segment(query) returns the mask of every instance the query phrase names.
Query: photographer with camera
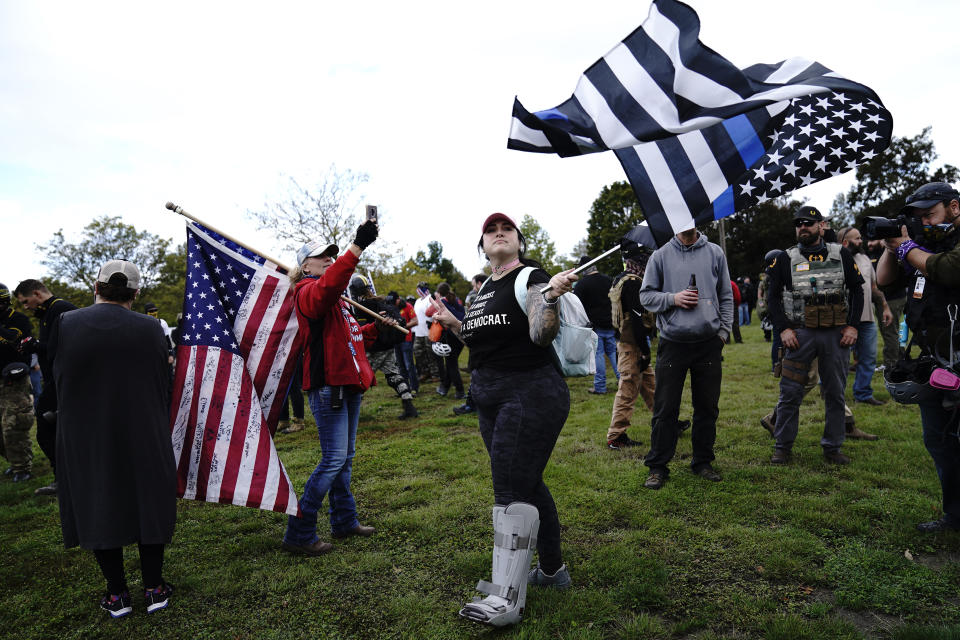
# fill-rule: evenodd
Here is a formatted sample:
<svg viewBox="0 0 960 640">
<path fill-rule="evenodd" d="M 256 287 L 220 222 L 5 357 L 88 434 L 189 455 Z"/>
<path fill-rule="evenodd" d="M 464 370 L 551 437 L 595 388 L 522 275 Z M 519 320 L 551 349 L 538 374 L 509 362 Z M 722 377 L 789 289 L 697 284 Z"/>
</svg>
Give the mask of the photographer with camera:
<svg viewBox="0 0 960 640">
<path fill-rule="evenodd" d="M 954 359 L 952 349 L 957 307 L 960 302 L 960 250 L 957 246 L 960 222 L 960 193 L 946 182 L 926 183 L 909 196 L 897 219 L 867 218 L 864 231 L 869 239 L 884 239 L 885 251 L 877 265 L 878 283 L 882 286 L 893 282 L 903 270 L 908 278 L 906 320 L 921 351 L 921 359 L 928 358 L 931 367 L 910 367 L 920 361 L 910 361 L 908 346 L 907 357 L 885 376 L 888 388 L 898 402 L 919 404 L 924 443 L 933 460 L 942 487 L 943 515 L 937 520 L 916 525 L 921 532 L 937 532 L 945 530 L 960 530 L 960 442 L 956 433 L 960 414 L 954 394 L 931 385 L 931 369 L 939 363 L 950 373 Z"/>
<path fill-rule="evenodd" d="M 798 245 L 772 255 L 766 270 L 769 280 L 767 303 L 771 320 L 782 341 L 785 351 L 781 364 L 780 393 L 773 432 L 776 442 L 771 464 L 785 464 L 790 460 L 792 447 L 798 431 L 799 410 L 813 361 L 817 360 L 825 406 L 825 425 L 821 442 L 824 458 L 832 464 L 848 464 L 851 460 L 840 451 L 845 438 L 844 413 L 844 396 L 850 347 L 856 342 L 864 302 L 862 278 L 851 253 L 838 244 L 824 241 L 823 215 L 813 206 L 803 206 L 793 215 Z"/>
</svg>

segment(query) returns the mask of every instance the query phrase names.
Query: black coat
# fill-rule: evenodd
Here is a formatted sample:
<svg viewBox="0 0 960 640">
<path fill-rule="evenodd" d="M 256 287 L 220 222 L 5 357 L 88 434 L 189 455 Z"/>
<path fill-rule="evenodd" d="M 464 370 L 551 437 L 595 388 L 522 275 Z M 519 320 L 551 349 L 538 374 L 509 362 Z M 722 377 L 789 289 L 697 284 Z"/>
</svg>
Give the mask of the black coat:
<svg viewBox="0 0 960 640">
<path fill-rule="evenodd" d="M 59 410 L 56 443 L 58 495 L 65 547 L 80 546 L 87 549 L 110 549 L 138 542 L 147 544 L 170 543 L 176 518 L 176 472 L 169 426 L 167 349 L 162 329 L 155 319 L 114 304 L 99 304 L 61 314 L 52 328 L 47 349 L 53 364 Z"/>
</svg>

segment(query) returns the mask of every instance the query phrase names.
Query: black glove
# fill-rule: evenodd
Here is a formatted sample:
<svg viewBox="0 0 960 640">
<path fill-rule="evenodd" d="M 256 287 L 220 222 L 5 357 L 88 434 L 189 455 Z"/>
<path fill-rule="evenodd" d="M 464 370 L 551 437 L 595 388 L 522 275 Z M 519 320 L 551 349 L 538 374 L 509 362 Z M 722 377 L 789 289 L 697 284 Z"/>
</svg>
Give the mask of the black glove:
<svg viewBox="0 0 960 640">
<path fill-rule="evenodd" d="M 365 249 L 377 239 L 378 235 L 378 228 L 375 222 L 368 220 L 359 226 L 355 237 L 353 243 L 360 247 L 361 249 Z"/>
</svg>

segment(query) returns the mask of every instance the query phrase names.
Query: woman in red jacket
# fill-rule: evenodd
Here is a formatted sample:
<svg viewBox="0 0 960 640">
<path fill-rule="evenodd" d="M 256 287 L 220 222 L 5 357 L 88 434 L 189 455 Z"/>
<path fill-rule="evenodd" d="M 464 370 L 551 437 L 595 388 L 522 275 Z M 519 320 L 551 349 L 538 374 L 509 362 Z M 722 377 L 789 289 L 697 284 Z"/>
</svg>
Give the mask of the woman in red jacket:
<svg viewBox="0 0 960 640">
<path fill-rule="evenodd" d="M 374 383 L 374 374 L 366 358 L 365 347 L 376 338 L 379 324 L 396 325 L 389 319 L 360 327 L 340 297 L 346 288 L 363 250 L 376 239 L 379 230 L 374 222 L 368 220 L 358 229 L 355 239 L 346 252 L 338 258 L 339 249 L 336 245 L 315 241 L 304 245 L 297 254 L 297 267 L 290 276 L 295 283 L 295 308 L 304 342 L 303 389 L 308 392 L 309 403 L 317 425 L 322 454 L 320 462 L 306 483 L 299 502 L 301 517 L 290 516 L 282 546 L 285 550 L 313 556 L 331 551 L 333 544 L 319 540 L 317 533 L 317 518 L 324 496 L 329 494 L 330 524 L 334 538 L 352 535 L 371 536 L 375 531 L 373 527 L 361 525 L 357 517 L 355 501 L 350 489 L 350 483 L 360 405 L 364 391 Z"/>
</svg>

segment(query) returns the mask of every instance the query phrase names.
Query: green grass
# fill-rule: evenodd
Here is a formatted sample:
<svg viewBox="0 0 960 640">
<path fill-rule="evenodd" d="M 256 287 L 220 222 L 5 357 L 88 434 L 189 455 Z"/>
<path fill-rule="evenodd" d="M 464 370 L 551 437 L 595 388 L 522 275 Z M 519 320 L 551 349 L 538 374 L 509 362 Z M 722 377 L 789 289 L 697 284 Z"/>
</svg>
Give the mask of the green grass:
<svg viewBox="0 0 960 640">
<path fill-rule="evenodd" d="M 236 507 L 181 501 L 174 543 L 168 548 L 165 575 L 178 589 L 170 609 L 148 617 L 138 600 L 133 617 L 107 621 L 96 606 L 103 580 L 89 551 L 62 549 L 56 500 L 33 497 L 33 490 L 51 479 L 45 459 L 36 451 L 38 479 L 24 486 L 0 482 L 0 627 L 4 636 L 20 638 L 337 638 L 792 639 L 960 640 L 960 534 L 920 535 L 913 524 L 939 516 L 940 492 L 932 464 L 922 444 L 917 408 L 897 405 L 854 407 L 858 425 L 881 436 L 878 442 L 851 441 L 844 447 L 853 464 L 840 468 L 826 464 L 819 453 L 824 406 L 815 393 L 805 401 L 792 464 L 781 468 L 768 464 L 773 442 L 758 422 L 777 399 L 777 381 L 769 375 L 769 348 L 756 324 L 743 329 L 746 343 L 727 347 L 716 452 L 723 483 L 709 483 L 689 473 L 690 435 L 682 436 L 669 481 L 660 492 L 643 489 L 645 447 L 622 453 L 604 447 L 613 396 L 590 396 L 590 379 L 571 379 L 571 412 L 546 473 L 563 525 L 563 548 L 575 585 L 568 593 L 531 590 L 524 622 L 513 629 L 493 630 L 459 620 L 455 612 L 473 596 L 476 580 L 489 578 L 491 489 L 488 462 L 473 416 L 453 416 L 454 399 L 437 397 L 427 385 L 416 402 L 423 416 L 409 423 L 397 420 L 401 405 L 382 381 L 364 399 L 353 482 L 362 522 L 378 527 L 374 538 L 339 541 L 333 554 L 305 560 L 279 550 L 286 516 Z M 314 431 L 277 437 L 278 449 L 298 491 L 321 455 Z M 649 413 L 640 403 L 629 435 L 649 443 Z M 141 588 L 135 547 L 125 550 L 131 589 Z M 877 397 L 887 399 L 879 377 L 873 382 Z M 691 415 L 687 388 L 682 416 Z"/>
</svg>

